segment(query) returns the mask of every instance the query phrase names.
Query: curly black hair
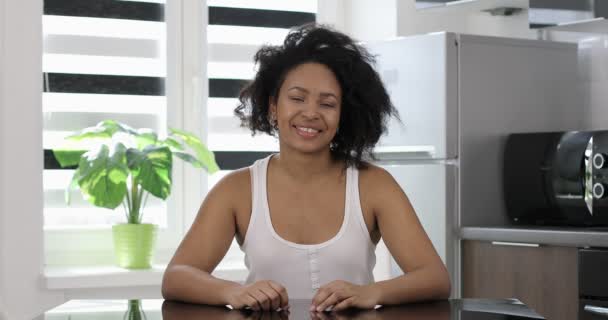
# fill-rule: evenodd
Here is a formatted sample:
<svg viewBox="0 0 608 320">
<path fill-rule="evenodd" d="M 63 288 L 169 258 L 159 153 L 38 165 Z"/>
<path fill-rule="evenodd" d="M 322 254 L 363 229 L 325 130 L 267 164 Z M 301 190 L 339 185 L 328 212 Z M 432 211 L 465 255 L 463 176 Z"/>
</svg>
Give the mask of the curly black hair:
<svg viewBox="0 0 608 320">
<path fill-rule="evenodd" d="M 239 106 L 233 111 L 240 118 L 242 127 L 248 127 L 254 136 L 259 131 L 275 136 L 276 129 L 268 118 L 270 97 L 276 102 L 280 88 L 288 72 L 300 64 L 313 62 L 323 64 L 334 73 L 341 87 L 342 93 L 342 105 L 338 131 L 330 144 L 332 158 L 342 160 L 349 166 L 354 165 L 358 168 L 364 168 L 365 164 L 361 158 L 365 155 L 372 157 L 371 151 L 387 128 L 388 117 L 393 116 L 400 118 L 378 74 L 374 69 L 375 59 L 367 50 L 348 36 L 325 26 L 312 23 L 290 30 L 282 45 L 276 46 L 267 45 L 260 48 L 255 55 L 254 61 L 259 68 L 253 81 L 246 85 L 239 94 Z"/>
</svg>

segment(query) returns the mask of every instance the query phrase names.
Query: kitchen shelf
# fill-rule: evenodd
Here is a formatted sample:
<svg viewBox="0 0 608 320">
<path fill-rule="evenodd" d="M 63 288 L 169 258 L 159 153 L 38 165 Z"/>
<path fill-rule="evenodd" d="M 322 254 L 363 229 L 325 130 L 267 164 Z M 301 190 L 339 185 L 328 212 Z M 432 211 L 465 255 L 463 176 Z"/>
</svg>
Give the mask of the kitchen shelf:
<svg viewBox="0 0 608 320">
<path fill-rule="evenodd" d="M 548 27 L 540 30 L 557 31 L 577 32 L 584 33 L 608 33 L 608 20 L 601 18 L 594 18 L 596 19 L 582 20 L 574 22 L 565 23 L 554 26 Z"/>
<path fill-rule="evenodd" d="M 575 247 L 608 247 L 608 230 L 605 228 L 577 228 L 555 227 L 523 227 L 512 226 L 508 227 L 464 227 L 460 229 L 460 239 L 521 243 Z"/>
</svg>

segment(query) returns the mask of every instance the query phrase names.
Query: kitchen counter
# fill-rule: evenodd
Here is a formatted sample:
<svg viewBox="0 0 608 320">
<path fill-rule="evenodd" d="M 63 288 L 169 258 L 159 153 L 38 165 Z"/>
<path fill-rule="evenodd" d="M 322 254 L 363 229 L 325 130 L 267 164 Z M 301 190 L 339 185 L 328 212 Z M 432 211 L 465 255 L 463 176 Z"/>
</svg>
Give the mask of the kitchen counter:
<svg viewBox="0 0 608 320">
<path fill-rule="evenodd" d="M 460 229 L 460 238 L 466 240 L 479 240 L 508 242 L 538 244 L 549 245 L 579 247 L 608 247 L 608 228 L 580 228 L 580 229 L 561 227 L 510 227 L 464 227 Z"/>
<path fill-rule="evenodd" d="M 84 319 L 163 319 L 167 320 L 222 319 L 238 320 L 257 319 L 345 319 L 387 320 L 408 319 L 443 320 L 458 319 L 462 320 L 485 319 L 491 320 L 506 319 L 544 319 L 521 302 L 515 299 L 453 299 L 441 301 L 382 307 L 374 310 L 352 310 L 342 313 L 331 313 L 311 314 L 308 309 L 311 301 L 297 300 L 290 301 L 289 313 L 277 312 L 262 314 L 245 311 L 231 310 L 225 307 L 217 307 L 188 304 L 159 300 L 73 300 L 40 316 L 35 320 Z"/>
</svg>

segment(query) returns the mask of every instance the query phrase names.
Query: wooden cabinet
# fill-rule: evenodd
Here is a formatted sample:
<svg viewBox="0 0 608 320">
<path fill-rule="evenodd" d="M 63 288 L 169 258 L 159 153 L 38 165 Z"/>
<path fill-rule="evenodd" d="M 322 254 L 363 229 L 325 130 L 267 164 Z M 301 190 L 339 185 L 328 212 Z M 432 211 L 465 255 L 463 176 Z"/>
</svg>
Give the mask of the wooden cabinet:
<svg viewBox="0 0 608 320">
<path fill-rule="evenodd" d="M 546 318 L 552 320 L 570 320 L 577 319 L 578 301 L 578 275 L 577 270 L 578 248 L 572 247 L 544 246 L 517 246 L 512 244 L 494 243 L 485 241 L 463 240 L 462 245 L 462 272 L 463 298 L 517 298 Z"/>
</svg>

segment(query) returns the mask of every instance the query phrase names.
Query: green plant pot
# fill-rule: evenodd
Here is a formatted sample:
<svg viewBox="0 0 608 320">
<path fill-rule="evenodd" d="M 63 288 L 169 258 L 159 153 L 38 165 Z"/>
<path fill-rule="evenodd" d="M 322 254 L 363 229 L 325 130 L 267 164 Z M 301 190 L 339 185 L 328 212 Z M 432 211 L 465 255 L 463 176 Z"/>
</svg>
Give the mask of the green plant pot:
<svg viewBox="0 0 608 320">
<path fill-rule="evenodd" d="M 157 226 L 153 224 L 119 224 L 112 227 L 113 234 L 114 250 L 117 264 L 121 267 L 129 269 L 146 269 L 150 268 L 154 250 L 157 230 Z"/>
</svg>

